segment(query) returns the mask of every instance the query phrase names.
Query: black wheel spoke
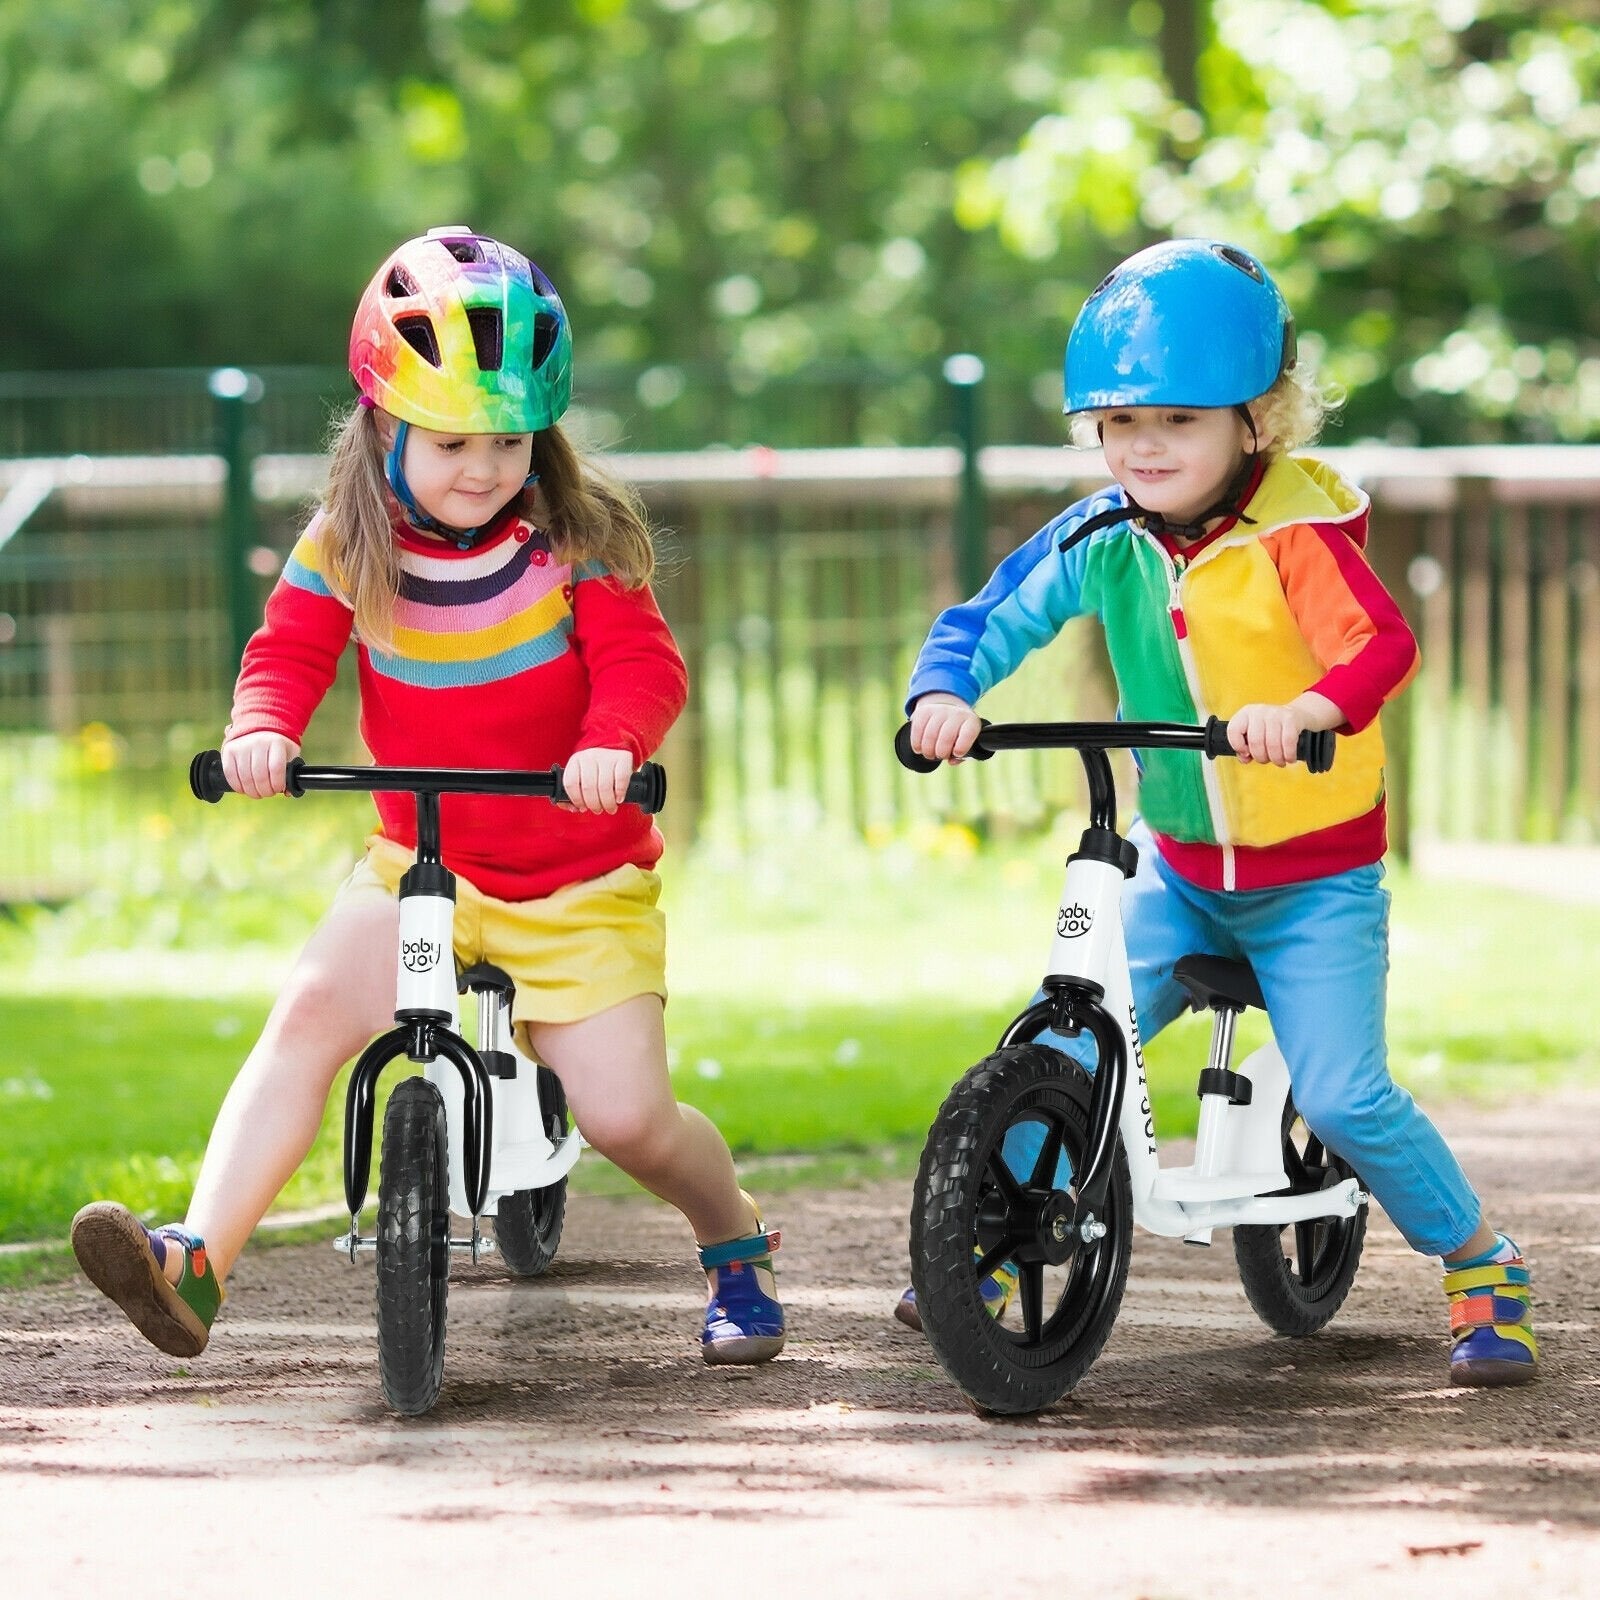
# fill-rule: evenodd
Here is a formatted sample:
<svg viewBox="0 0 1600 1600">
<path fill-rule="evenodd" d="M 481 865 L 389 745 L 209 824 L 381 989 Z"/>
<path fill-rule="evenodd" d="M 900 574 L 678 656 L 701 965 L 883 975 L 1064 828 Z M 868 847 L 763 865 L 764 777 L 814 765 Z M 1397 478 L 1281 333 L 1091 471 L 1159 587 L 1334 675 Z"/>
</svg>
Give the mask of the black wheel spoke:
<svg viewBox="0 0 1600 1600">
<path fill-rule="evenodd" d="M 1030 1182 L 1034 1188 L 1054 1189 L 1056 1172 L 1060 1162 L 1063 1144 L 1063 1130 L 1060 1122 L 1052 1121 L 1046 1125 L 1046 1133 L 1032 1171 Z"/>
<path fill-rule="evenodd" d="M 1043 1262 L 1021 1264 L 1019 1275 L 1019 1286 L 1024 1336 L 1027 1343 L 1037 1345 L 1041 1339 L 1043 1320 Z"/>
<path fill-rule="evenodd" d="M 1308 1286 L 1314 1281 L 1316 1261 L 1316 1226 L 1314 1220 L 1294 1223 L 1295 1247 L 1299 1276 L 1302 1283 Z"/>
<path fill-rule="evenodd" d="M 1023 1199 L 1023 1190 L 1004 1159 L 1002 1138 L 989 1158 L 984 1169 L 985 1175 L 1003 1195 L 1009 1207 L 1017 1207 Z"/>
<path fill-rule="evenodd" d="M 1015 1247 L 1008 1239 L 990 1249 L 975 1262 L 974 1272 L 979 1283 L 996 1272 L 1005 1262 L 1011 1258 Z"/>
</svg>

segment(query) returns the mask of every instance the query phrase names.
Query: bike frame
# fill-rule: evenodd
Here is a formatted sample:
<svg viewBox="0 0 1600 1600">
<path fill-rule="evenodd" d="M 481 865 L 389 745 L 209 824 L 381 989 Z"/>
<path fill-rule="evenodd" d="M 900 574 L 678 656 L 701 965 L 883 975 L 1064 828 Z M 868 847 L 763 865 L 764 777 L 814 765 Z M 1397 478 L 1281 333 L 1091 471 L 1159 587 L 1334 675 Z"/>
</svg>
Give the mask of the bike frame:
<svg viewBox="0 0 1600 1600">
<path fill-rule="evenodd" d="M 417 857 L 400 884 L 395 1027 L 373 1039 L 357 1060 L 348 1088 L 344 1129 L 344 1186 L 351 1228 L 334 1244 L 354 1256 L 375 1243 L 360 1236 L 359 1220 L 369 1186 L 377 1081 L 385 1067 L 402 1056 L 422 1067 L 445 1101 L 450 1157 L 450 1208 L 473 1221 L 471 1241 L 450 1241 L 478 1255 L 490 1247 L 479 1232 L 479 1220 L 505 1195 L 554 1183 L 572 1168 L 584 1144 L 575 1129 L 556 1142 L 548 1137 L 536 1063 L 518 1049 L 510 1022 L 511 980 L 496 967 L 476 966 L 465 977 L 478 1002 L 478 1047 L 468 1044 L 460 1029 L 453 938 L 456 879 L 441 858 L 439 802 L 443 793 L 519 795 L 566 801 L 560 768 L 535 770 L 311 766 L 296 758 L 287 765 L 286 792 L 297 799 L 308 790 L 412 792 L 417 809 Z M 204 751 L 190 763 L 190 788 L 197 797 L 214 803 L 229 792 L 218 751 Z M 630 779 L 626 799 L 653 814 L 665 803 L 666 779 L 661 767 L 647 763 Z M 504 1115 L 497 1119 L 494 1078 L 505 1084 L 498 1093 Z"/>
<path fill-rule="evenodd" d="M 1091 821 L 1069 860 L 1042 998 L 1016 1018 L 1001 1038 L 1001 1047 L 1030 1041 L 1047 1032 L 1092 1034 L 1097 1046 L 1086 1169 L 1076 1177 L 1078 1229 L 1086 1241 L 1099 1236 L 1118 1133 L 1127 1157 L 1136 1223 L 1153 1233 L 1208 1243 L 1212 1229 L 1240 1224 L 1285 1225 L 1314 1218 L 1353 1216 L 1368 1199 L 1355 1178 L 1314 1193 L 1288 1195 L 1282 1147 L 1282 1116 L 1289 1090 L 1288 1071 L 1275 1044 L 1265 1046 L 1233 1070 L 1252 1082 L 1249 1102 L 1241 1105 L 1223 1093 L 1203 1094 L 1194 1165 L 1163 1169 L 1131 985 L 1122 916 L 1123 887 L 1137 867 L 1137 850 L 1118 832 L 1114 782 L 1106 751 L 1113 748 L 1190 748 L 1212 756 L 1232 753 L 1215 719 L 1206 729 L 1159 723 L 1078 723 L 990 725 L 972 751 L 981 757 L 1001 748 L 1070 747 L 1080 752 L 1089 786 Z M 1219 1013 L 1211 1065 L 1224 1066 L 1232 1039 L 1233 1017 Z"/>
</svg>

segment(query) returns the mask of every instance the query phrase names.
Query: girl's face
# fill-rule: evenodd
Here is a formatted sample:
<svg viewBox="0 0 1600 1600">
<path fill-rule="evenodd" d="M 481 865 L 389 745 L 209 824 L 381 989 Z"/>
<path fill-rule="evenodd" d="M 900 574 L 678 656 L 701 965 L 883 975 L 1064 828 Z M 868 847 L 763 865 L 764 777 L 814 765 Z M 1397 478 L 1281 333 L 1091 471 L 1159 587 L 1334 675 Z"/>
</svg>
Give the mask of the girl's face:
<svg viewBox="0 0 1600 1600">
<path fill-rule="evenodd" d="M 442 434 L 413 424 L 408 431 L 402 463 L 406 481 L 422 511 L 449 527 L 467 529 L 485 526 L 521 489 L 531 470 L 531 434 Z"/>
<path fill-rule="evenodd" d="M 1176 522 L 1192 522 L 1216 503 L 1252 447 L 1251 432 L 1236 410 L 1219 408 L 1191 409 L 1132 407 L 1108 410 L 1097 414 L 1105 457 L 1111 473 L 1141 507 Z M 1271 441 L 1263 432 L 1254 443 L 1263 450 Z"/>
</svg>

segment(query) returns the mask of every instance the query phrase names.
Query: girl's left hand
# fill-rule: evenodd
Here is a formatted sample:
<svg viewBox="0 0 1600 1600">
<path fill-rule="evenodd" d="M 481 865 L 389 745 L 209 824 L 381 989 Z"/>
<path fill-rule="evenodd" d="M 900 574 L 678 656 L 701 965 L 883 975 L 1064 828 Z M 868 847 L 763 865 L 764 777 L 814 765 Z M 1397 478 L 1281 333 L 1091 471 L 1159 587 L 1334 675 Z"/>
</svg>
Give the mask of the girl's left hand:
<svg viewBox="0 0 1600 1600">
<path fill-rule="evenodd" d="M 562 782 L 567 795 L 570 809 L 580 812 L 615 813 L 624 801 L 629 782 L 635 769 L 634 758 L 629 751 L 597 748 L 576 750 L 562 769 Z"/>
</svg>

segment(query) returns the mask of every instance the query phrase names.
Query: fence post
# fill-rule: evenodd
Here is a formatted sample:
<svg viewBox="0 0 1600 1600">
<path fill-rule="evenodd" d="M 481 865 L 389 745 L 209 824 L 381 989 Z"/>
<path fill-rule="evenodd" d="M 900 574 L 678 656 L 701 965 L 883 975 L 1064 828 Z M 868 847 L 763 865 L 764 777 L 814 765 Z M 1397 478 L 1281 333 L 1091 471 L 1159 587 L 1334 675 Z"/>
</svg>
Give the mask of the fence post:
<svg viewBox="0 0 1600 1600">
<path fill-rule="evenodd" d="M 246 407 L 258 403 L 265 389 L 260 377 L 237 368 L 221 368 L 212 373 L 207 386 L 215 402 L 218 447 L 224 462 L 223 504 L 217 532 L 217 561 L 225 623 L 222 666 L 224 687 L 232 684 L 247 642 L 256 625 L 253 585 L 247 561 L 254 531 L 253 448 L 248 432 Z"/>
<path fill-rule="evenodd" d="M 959 353 L 946 359 L 942 373 L 952 392 L 955 431 L 963 459 L 956 525 L 957 577 L 962 599 L 978 593 L 989 575 L 986 511 L 979 459 L 978 391 L 985 374 L 984 362 L 975 354 Z"/>
</svg>

